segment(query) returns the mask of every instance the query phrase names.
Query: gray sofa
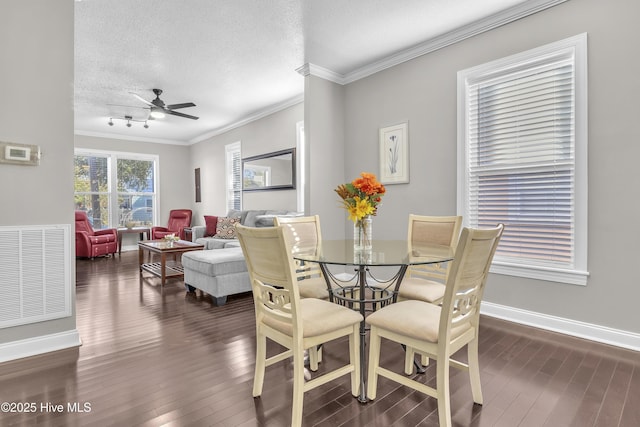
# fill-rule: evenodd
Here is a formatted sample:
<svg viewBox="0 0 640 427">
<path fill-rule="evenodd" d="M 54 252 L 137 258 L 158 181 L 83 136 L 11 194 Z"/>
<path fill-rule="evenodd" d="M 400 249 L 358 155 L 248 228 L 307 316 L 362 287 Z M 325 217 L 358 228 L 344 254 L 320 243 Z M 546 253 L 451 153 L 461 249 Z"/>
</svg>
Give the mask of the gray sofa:
<svg viewBox="0 0 640 427">
<path fill-rule="evenodd" d="M 232 210 L 227 213 L 226 217 L 237 218 L 240 220 L 240 224 L 250 227 L 266 227 L 273 226 L 273 221 L 274 217 L 279 216 L 289 217 L 294 216 L 301 216 L 302 213 L 284 210 Z M 194 226 L 192 229 L 192 241 L 199 244 L 203 244 L 206 249 L 220 249 L 230 247 L 239 247 L 239 243 L 237 239 L 223 239 L 210 236 L 205 236 L 206 230 L 206 226 Z"/>
<path fill-rule="evenodd" d="M 216 305 L 222 305 L 226 303 L 227 296 L 251 291 L 248 272 L 238 239 L 223 239 L 205 235 L 207 226 L 193 226 L 192 231 L 192 241 L 204 245 L 206 250 L 185 252 L 182 257 L 185 284 L 190 293 L 198 289 L 212 297 Z M 240 224 L 253 227 L 264 227 L 273 226 L 273 218 L 277 216 L 301 216 L 302 213 L 280 210 L 247 210 L 243 211 L 231 210 L 227 213 L 227 217 L 240 218 Z"/>
</svg>

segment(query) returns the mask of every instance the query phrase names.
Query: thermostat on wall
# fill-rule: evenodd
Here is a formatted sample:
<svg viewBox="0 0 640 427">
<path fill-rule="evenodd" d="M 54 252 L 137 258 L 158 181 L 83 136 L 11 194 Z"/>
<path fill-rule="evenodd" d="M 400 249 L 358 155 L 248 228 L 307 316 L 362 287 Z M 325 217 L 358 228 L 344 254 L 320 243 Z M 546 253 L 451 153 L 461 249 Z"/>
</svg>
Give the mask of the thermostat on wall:
<svg viewBox="0 0 640 427">
<path fill-rule="evenodd" d="M 26 161 L 30 161 L 31 152 L 30 148 L 26 147 L 22 147 L 7 145 L 5 148 L 5 159 L 9 160 Z"/>
<path fill-rule="evenodd" d="M 0 159 L 0 163 L 18 164 L 25 165 L 38 165 L 40 158 L 40 150 L 38 145 L 32 145 L 4 142 L 0 141 Z"/>
</svg>

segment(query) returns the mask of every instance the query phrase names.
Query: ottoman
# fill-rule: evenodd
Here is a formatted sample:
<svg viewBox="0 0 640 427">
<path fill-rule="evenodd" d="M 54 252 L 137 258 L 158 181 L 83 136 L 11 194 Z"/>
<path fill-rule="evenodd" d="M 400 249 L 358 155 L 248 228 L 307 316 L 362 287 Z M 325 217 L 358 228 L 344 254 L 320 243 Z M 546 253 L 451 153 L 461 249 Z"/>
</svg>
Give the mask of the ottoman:
<svg viewBox="0 0 640 427">
<path fill-rule="evenodd" d="M 227 247 L 229 248 L 186 252 L 182 256 L 185 286 L 192 293 L 196 288 L 210 295 L 213 299 L 215 304 L 219 306 L 226 303 L 227 296 L 245 292 L 251 291 L 249 275 L 241 247 Z"/>
</svg>

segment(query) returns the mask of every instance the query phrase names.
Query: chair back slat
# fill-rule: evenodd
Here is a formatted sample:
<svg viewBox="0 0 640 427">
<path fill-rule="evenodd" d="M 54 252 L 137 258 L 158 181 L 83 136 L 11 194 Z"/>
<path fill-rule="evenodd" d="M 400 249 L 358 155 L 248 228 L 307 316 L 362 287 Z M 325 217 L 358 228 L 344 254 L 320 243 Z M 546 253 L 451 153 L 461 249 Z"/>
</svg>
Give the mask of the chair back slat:
<svg viewBox="0 0 640 427">
<path fill-rule="evenodd" d="M 320 220 L 318 215 L 313 216 L 297 217 L 278 217 L 274 218 L 274 226 L 282 226 L 286 239 L 291 248 L 298 250 L 314 250 L 320 246 L 321 238 Z M 295 260 L 296 277 L 300 280 L 322 276 L 319 263 L 311 263 Z"/>
<path fill-rule="evenodd" d="M 411 253 L 411 247 L 423 243 L 439 245 L 450 247 L 455 251 L 462 223 L 462 216 L 424 216 L 411 214 L 409 217 L 408 240 L 410 246 L 409 251 Z M 414 277 L 433 280 L 434 279 L 442 282 L 446 281 L 450 266 L 450 263 L 437 263 L 433 264 L 419 265 L 409 267 L 407 271 L 407 277 Z"/>
</svg>

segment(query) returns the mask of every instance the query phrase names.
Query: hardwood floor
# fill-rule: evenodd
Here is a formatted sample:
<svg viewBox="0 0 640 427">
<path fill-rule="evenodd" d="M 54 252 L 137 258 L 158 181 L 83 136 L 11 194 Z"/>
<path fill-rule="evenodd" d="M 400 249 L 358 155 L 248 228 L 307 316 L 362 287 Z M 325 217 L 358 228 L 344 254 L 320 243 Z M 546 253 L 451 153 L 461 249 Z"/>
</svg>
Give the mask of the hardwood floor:
<svg viewBox="0 0 640 427">
<path fill-rule="evenodd" d="M 216 308 L 209 297 L 187 294 L 180 280 L 171 279 L 162 291 L 157 278 L 139 279 L 136 252 L 126 252 L 121 257 L 77 261 L 77 326 L 84 344 L 78 348 L 0 365 L 0 401 L 36 405 L 33 412 L 15 413 L 0 411 L 0 425 L 95 426 L 286 426 L 290 423 L 291 365 L 287 360 L 267 369 L 263 397 L 251 398 L 255 346 L 253 301 L 249 293 L 229 298 L 226 305 Z M 640 426 L 640 357 L 638 353 L 483 317 L 481 325 L 480 359 L 484 406 L 473 405 L 467 376 L 452 369 L 451 379 L 453 423 L 458 426 Z M 350 394 L 348 376 L 306 393 L 304 405 L 304 426 L 437 426 L 436 400 L 380 378 L 377 400 L 362 405 Z M 347 344 L 345 340 L 327 344 L 321 370 L 347 358 Z M 383 343 L 382 364 L 402 369 L 403 355 L 400 346 Z M 435 362 L 421 378 L 428 383 L 435 383 Z"/>
</svg>

